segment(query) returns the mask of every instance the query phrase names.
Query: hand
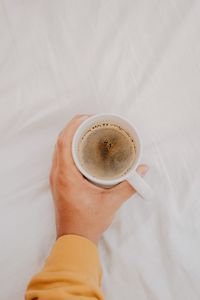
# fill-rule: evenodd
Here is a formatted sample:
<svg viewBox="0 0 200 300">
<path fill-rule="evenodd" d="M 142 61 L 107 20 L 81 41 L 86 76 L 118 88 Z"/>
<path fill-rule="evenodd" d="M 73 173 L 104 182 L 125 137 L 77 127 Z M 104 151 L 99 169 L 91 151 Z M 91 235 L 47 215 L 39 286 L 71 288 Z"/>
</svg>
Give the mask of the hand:
<svg viewBox="0 0 200 300">
<path fill-rule="evenodd" d="M 56 144 L 50 176 L 50 181 L 55 207 L 56 215 L 57 237 L 58 238 L 63 235 L 70 234 L 80 235 L 89 239 L 97 244 L 102 234 L 109 226 L 112 222 L 115 213 L 125 201 L 135 193 L 134 188 L 126 180 L 111 188 L 104 188 L 96 186 L 87 180 L 79 171 L 74 163 L 71 152 L 71 145 L 73 136 L 76 130 L 83 121 L 88 118 L 88 115 L 79 115 L 74 117 L 62 131 L 59 136 Z M 144 165 L 140 165 L 136 171 L 143 176 L 149 168 Z"/>
</svg>

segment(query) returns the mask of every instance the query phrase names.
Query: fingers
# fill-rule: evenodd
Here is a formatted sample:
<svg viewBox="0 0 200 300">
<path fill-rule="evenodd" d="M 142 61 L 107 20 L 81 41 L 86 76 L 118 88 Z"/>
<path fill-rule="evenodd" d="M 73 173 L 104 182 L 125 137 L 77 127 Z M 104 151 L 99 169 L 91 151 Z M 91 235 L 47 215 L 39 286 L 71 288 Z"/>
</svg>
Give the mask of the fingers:
<svg viewBox="0 0 200 300">
<path fill-rule="evenodd" d="M 126 180 L 117 185 L 112 188 L 111 187 L 111 192 L 113 200 L 114 202 L 115 200 L 116 204 L 120 206 L 133 195 L 136 191 L 132 185 Z M 138 166 L 137 170 L 136 170 L 139 175 L 144 176 L 147 172 L 149 168 L 147 165 L 141 165 L 139 166 Z"/>
<path fill-rule="evenodd" d="M 71 119 L 71 120 L 67 125 L 61 132 L 59 135 L 57 143 L 57 147 L 58 155 L 57 154 L 58 163 L 62 165 L 67 161 L 69 163 L 73 163 L 73 159 L 71 153 L 71 147 L 73 136 L 75 132 L 82 122 L 88 118 L 90 116 L 88 115 L 78 115 Z"/>
<path fill-rule="evenodd" d="M 82 178 L 82 176 L 76 167 L 71 154 L 71 145 L 73 136 L 76 130 L 82 122 L 90 116 L 91 115 L 76 115 L 76 116 L 71 119 L 71 120 L 61 132 L 58 137 L 58 139 L 54 149 L 54 151 L 51 170 L 50 173 L 50 180 L 51 186 L 53 183 L 54 175 L 55 175 L 58 170 L 58 169 L 66 171 L 70 170 L 71 175 L 73 176 L 74 174 L 79 177 Z"/>
</svg>

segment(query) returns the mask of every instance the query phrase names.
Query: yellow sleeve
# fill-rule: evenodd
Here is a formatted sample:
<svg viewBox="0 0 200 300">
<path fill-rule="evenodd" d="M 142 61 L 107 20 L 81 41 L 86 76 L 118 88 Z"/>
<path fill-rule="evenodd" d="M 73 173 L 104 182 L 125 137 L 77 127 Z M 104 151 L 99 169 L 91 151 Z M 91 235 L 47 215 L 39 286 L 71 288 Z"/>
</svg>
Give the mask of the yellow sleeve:
<svg viewBox="0 0 200 300">
<path fill-rule="evenodd" d="M 100 286 L 102 274 L 101 266 L 99 260 L 97 248 L 93 242 L 83 237 L 76 235 L 66 235 L 59 238 L 56 242 L 41 272 L 32 278 L 27 288 L 25 296 L 25 300 L 80 300 L 103 300 L 103 296 L 100 289 Z"/>
</svg>

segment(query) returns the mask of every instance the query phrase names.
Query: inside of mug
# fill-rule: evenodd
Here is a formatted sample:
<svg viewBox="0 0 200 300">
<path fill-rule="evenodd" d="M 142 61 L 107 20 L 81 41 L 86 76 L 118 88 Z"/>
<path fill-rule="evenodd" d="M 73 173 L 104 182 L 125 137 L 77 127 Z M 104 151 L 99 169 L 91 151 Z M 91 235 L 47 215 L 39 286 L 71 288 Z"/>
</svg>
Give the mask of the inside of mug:
<svg viewBox="0 0 200 300">
<path fill-rule="evenodd" d="M 78 144 L 80 140 L 88 130 L 90 128 L 94 125 L 99 122 L 101 123 L 104 122 L 118 125 L 134 140 L 136 156 L 133 164 L 131 168 L 125 175 L 129 174 L 133 168 L 135 168 L 138 162 L 140 154 L 141 148 L 141 146 L 138 134 L 134 126 L 128 121 L 122 117 L 117 115 L 111 114 L 98 114 L 100 115 L 95 115 L 85 120 L 78 129 L 75 135 L 74 146 L 74 151 L 76 152 L 75 157 L 75 161 L 77 165 L 78 163 L 78 167 L 83 174 L 90 179 L 93 180 L 94 178 L 91 174 L 88 174 L 86 170 L 84 170 L 80 163 L 78 159 Z M 119 178 L 115 179 L 101 179 L 95 178 L 96 182 L 102 183 L 103 181 L 108 183 L 110 182 L 119 181 Z"/>
</svg>

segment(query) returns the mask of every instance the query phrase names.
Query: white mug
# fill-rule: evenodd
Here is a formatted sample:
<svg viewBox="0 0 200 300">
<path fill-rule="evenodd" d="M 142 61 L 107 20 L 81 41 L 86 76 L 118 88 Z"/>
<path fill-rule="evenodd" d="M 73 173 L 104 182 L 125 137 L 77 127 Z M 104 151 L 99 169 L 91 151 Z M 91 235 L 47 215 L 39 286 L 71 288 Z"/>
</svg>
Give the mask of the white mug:
<svg viewBox="0 0 200 300">
<path fill-rule="evenodd" d="M 104 113 L 100 114 L 97 114 L 87 118 L 86 120 L 82 122 L 76 131 L 73 137 L 72 144 L 72 156 L 76 166 L 79 170 L 88 180 L 97 185 L 107 188 L 111 187 L 125 180 L 129 182 L 141 196 L 146 199 L 152 197 L 152 190 L 149 186 L 144 180 L 136 171 L 136 169 L 140 161 L 142 153 L 142 147 L 138 132 L 133 124 L 132 124 L 125 118 L 119 115 L 111 113 Z M 112 179 L 103 179 L 97 178 L 93 176 L 84 169 L 79 160 L 78 155 L 78 145 L 81 138 L 88 129 L 93 126 L 97 122 L 112 122 L 120 126 L 132 137 L 135 142 L 136 150 L 136 157 L 134 162 L 131 168 L 122 176 L 118 178 Z"/>
</svg>

